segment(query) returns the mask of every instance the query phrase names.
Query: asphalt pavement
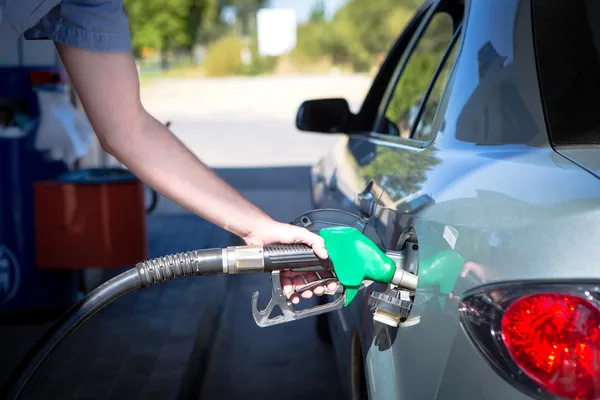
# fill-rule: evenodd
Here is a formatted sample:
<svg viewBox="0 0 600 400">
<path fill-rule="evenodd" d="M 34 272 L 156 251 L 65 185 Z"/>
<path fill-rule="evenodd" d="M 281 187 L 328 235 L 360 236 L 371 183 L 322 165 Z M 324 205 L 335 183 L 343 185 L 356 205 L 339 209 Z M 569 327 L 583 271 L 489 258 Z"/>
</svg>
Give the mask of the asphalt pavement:
<svg viewBox="0 0 600 400">
<path fill-rule="evenodd" d="M 201 390 L 196 378 L 205 366 L 227 294 L 227 276 L 220 276 L 182 279 L 144 289 L 140 289 L 118 299 L 96 314 L 59 348 L 29 386 L 23 399 L 92 400 L 133 399 L 155 400 L 194 399 Z M 228 246 L 234 242 L 231 235 L 196 216 L 186 213 L 163 213 L 149 216 L 147 222 L 150 258 L 197 249 Z M 28 323 L 0 324 L 0 342 L 1 346 L 0 383 L 4 383 L 17 362 L 48 328 L 48 324 L 31 319 Z M 103 282 L 130 267 L 104 271 Z"/>
<path fill-rule="evenodd" d="M 340 399 L 340 383 L 331 349 L 317 340 L 314 319 L 267 328 L 256 327 L 251 315 L 251 295 L 258 290 L 261 294 L 259 304 L 264 307 L 270 295 L 270 283 L 267 275 L 256 275 L 181 280 L 124 297 L 97 315 L 69 341 L 49 363 L 36 381 L 28 398 L 93 399 L 238 399 L 305 398 L 312 395 L 332 399 Z M 162 121 L 172 121 L 171 130 L 201 159 L 248 198 L 277 220 L 287 222 L 311 208 L 309 167 L 331 151 L 340 136 L 299 133 L 294 125 L 297 108 L 306 98 L 345 97 L 356 111 L 369 86 L 370 78 L 365 76 L 304 76 L 212 79 L 164 79 L 142 89 L 142 100 L 149 112 Z M 192 249 L 225 246 L 235 242 L 221 230 L 194 216 L 164 198 L 160 198 L 158 208 L 148 220 L 151 257 Z M 3 345 L 0 381 L 4 380 L 16 362 L 47 326 L 38 324 L 23 326 L 0 326 L 0 341 Z M 94 166 L 99 159 L 92 153 L 81 166 Z"/>
<path fill-rule="evenodd" d="M 268 274 L 229 276 L 226 296 L 207 357 L 197 378 L 199 387 L 196 391 L 199 400 L 235 399 L 269 399 L 284 396 L 288 399 L 304 399 L 308 396 L 326 397 L 333 400 L 342 398 L 339 377 L 335 364 L 332 348 L 317 339 L 315 319 L 308 319 L 262 329 L 254 323 L 251 311 L 251 299 L 254 292 L 259 291 L 259 307 L 264 308 L 271 295 L 271 286 Z M 300 214 L 310 209 L 310 178 L 308 166 L 228 168 L 215 169 L 219 175 L 277 220 L 289 222 Z M 155 215 L 177 215 L 186 211 L 162 197 Z M 303 306 L 314 305 L 314 299 L 310 299 Z"/>
<path fill-rule="evenodd" d="M 159 82 L 143 90 L 143 101 L 147 109 L 160 120 L 172 122 L 171 129 L 194 153 L 249 199 L 277 220 L 287 222 L 311 209 L 309 167 L 331 151 L 341 136 L 301 133 L 294 126 L 298 106 L 306 99 L 329 97 L 345 97 L 356 112 L 368 88 L 370 78 L 365 76 L 304 76 L 299 77 L 273 77 L 213 79 L 170 79 Z M 314 318 L 267 328 L 257 328 L 251 314 L 251 296 L 254 291 L 260 291 L 259 306 L 264 306 L 270 296 L 270 282 L 267 276 L 230 276 L 227 296 L 198 397 L 203 400 L 224 399 L 269 399 L 273 398 L 302 399 L 312 396 L 333 399 L 341 398 L 339 377 L 331 348 L 317 340 Z M 179 207 L 163 199 L 157 213 L 176 213 Z"/>
<path fill-rule="evenodd" d="M 342 97 L 348 100 L 353 111 L 357 111 L 368 90 L 372 78 L 362 75 L 343 75 L 339 76 L 293 76 L 208 79 L 175 78 L 162 80 L 144 88 L 142 92 L 142 100 L 147 110 L 159 120 L 172 122 L 171 129 L 199 158 L 212 167 L 243 167 L 309 165 L 326 155 L 339 138 L 338 135 L 317 134 L 300 132 L 295 128 L 296 112 L 303 101 L 316 98 Z"/>
</svg>

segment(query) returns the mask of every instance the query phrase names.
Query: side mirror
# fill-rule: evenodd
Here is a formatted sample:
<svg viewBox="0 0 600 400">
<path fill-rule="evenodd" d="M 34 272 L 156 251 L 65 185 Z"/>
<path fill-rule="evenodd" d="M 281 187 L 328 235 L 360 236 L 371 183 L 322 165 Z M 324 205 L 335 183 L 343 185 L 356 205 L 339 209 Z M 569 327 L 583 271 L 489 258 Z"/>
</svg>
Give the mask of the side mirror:
<svg viewBox="0 0 600 400">
<path fill-rule="evenodd" d="M 332 98 L 330 99 L 322 99 L 310 100 L 303 102 L 298 111 L 296 119 L 296 126 L 299 130 L 304 131 L 328 133 L 345 133 L 349 130 L 353 115 L 346 100 L 341 98 Z"/>
</svg>

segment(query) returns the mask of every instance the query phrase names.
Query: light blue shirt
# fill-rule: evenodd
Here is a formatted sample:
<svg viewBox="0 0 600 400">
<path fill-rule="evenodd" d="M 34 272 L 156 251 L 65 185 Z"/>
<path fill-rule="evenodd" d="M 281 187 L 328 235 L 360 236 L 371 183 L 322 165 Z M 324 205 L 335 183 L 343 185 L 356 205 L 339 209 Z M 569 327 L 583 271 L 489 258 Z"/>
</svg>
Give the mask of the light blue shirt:
<svg viewBox="0 0 600 400">
<path fill-rule="evenodd" d="M 47 39 L 81 49 L 103 52 L 122 52 L 131 50 L 131 41 L 128 21 L 123 9 L 123 0 L 0 0 L 0 52 L 15 43 L 21 35 L 28 40 Z"/>
</svg>

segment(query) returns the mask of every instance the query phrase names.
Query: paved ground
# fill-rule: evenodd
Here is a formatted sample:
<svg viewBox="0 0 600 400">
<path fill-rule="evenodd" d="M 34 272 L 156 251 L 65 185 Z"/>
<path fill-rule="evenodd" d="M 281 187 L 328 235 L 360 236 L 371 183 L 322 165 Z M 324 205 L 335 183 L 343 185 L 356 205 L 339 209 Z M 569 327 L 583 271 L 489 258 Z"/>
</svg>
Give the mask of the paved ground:
<svg viewBox="0 0 600 400">
<path fill-rule="evenodd" d="M 297 400 L 315 397 L 333 399 L 340 399 L 340 390 L 331 348 L 316 340 L 315 319 L 308 319 L 274 327 L 257 328 L 251 314 L 250 300 L 253 292 L 260 291 L 259 307 L 264 307 L 270 297 L 271 287 L 268 276 L 235 276 L 232 280 L 222 320 L 199 400 L 236 399 L 269 399 L 281 397 Z M 244 179 L 249 172 L 232 169 L 222 171 L 221 175 L 235 186 L 252 201 L 260 206 L 276 219 L 283 221 L 289 221 L 310 208 L 310 195 L 306 189 L 309 184 L 309 172 L 307 167 L 281 167 L 265 169 L 258 168 L 251 171 L 258 179 Z"/>
<path fill-rule="evenodd" d="M 162 81 L 143 90 L 143 102 L 146 108 L 161 121 L 172 120 L 171 129 L 204 161 L 213 167 L 237 167 L 309 165 L 328 153 L 338 139 L 337 135 L 301 133 L 294 128 L 297 109 L 304 100 L 328 97 L 343 97 L 349 101 L 353 110 L 358 109 L 368 89 L 371 77 L 365 76 L 342 76 L 274 77 L 214 79 L 171 79 Z"/>
<path fill-rule="evenodd" d="M 290 324 L 267 328 L 256 327 L 251 314 L 251 299 L 253 291 L 260 291 L 259 306 L 264 308 L 270 296 L 271 285 L 267 275 L 229 276 L 228 292 L 212 349 L 198 395 L 198 400 L 229 399 L 269 399 L 279 397 L 284 393 L 287 399 L 302 399 L 312 395 L 326 397 L 333 400 L 341 398 L 339 383 L 331 349 L 316 339 L 314 318 Z M 253 202 L 263 208 L 274 218 L 281 221 L 290 221 L 300 214 L 310 209 L 310 195 L 307 189 L 310 180 L 308 167 L 294 166 L 286 167 L 217 169 L 218 173 Z M 161 199 L 156 215 L 184 213 L 182 209 L 165 199 Z"/>
<path fill-rule="evenodd" d="M 212 340 L 213 330 L 225 299 L 227 281 L 225 276 L 184 279 L 137 291 L 119 299 L 94 316 L 51 358 L 31 387 L 26 399 L 130 399 L 134 398 L 155 399 L 173 399 L 180 395 L 187 399 L 187 393 L 199 390 L 190 386 L 189 372 L 196 374 L 199 367 L 194 357 L 206 358 L 206 354 L 195 354 L 194 350 L 203 351 Z M 150 257 L 203 248 L 227 246 L 232 243 L 231 235 L 199 218 L 188 214 L 164 214 L 148 217 Z M 3 343 L 24 343 L 19 333 L 28 332 L 32 338 L 42 332 L 34 326 L 23 327 L 13 331 L 10 326 L 1 326 L 0 334 Z M 14 353 L 13 348 L 4 348 L 3 361 L 23 356 Z M 110 271 L 107 277 L 121 271 Z"/>
<path fill-rule="evenodd" d="M 260 290 L 259 306 L 264 307 L 270 296 L 270 284 L 266 276 L 236 276 L 232 280 L 220 327 L 199 400 L 236 399 L 270 399 L 281 398 L 297 400 L 315 398 L 337 400 L 342 398 L 331 349 L 315 339 L 315 319 L 307 319 L 287 324 L 266 328 L 257 328 L 250 312 L 250 299 L 253 291 Z"/>
<path fill-rule="evenodd" d="M 311 394 L 332 399 L 339 398 L 339 385 L 329 349 L 317 341 L 314 332 L 314 320 L 304 320 L 291 325 L 260 329 L 252 321 L 250 305 L 252 291 L 260 290 L 263 305 L 270 294 L 268 276 L 239 276 L 227 278 L 186 279 L 131 294 L 115 302 L 92 320 L 62 348 L 40 376 L 29 398 L 83 399 L 237 399 L 304 398 Z M 338 138 L 331 136 L 299 133 L 293 125 L 297 108 L 304 99 L 320 97 L 346 97 L 356 110 L 368 87 L 369 77 L 228 78 L 221 80 L 183 79 L 164 80 L 143 90 L 143 101 L 150 112 L 163 121 L 172 120 L 172 129 L 204 162 L 213 167 L 230 183 L 277 220 L 288 221 L 310 208 L 308 166 L 329 152 Z M 149 218 L 152 256 L 202 247 L 222 247 L 230 241 L 228 235 L 162 198 L 155 216 Z M 41 331 L 41 327 L 22 327 L 18 329 L 0 326 L 0 343 L 3 343 L 0 376 L 2 380 L 12 364 Z M 204 344 L 209 341 L 214 344 L 209 351 Z"/>
<path fill-rule="evenodd" d="M 220 175 L 277 220 L 288 221 L 311 208 L 308 167 L 330 151 L 340 137 L 298 132 L 294 124 L 297 108 L 306 99 L 328 97 L 343 97 L 349 100 L 352 109 L 357 110 L 370 82 L 367 76 L 323 76 L 319 77 L 240 78 L 221 80 L 168 80 L 144 90 L 143 99 L 145 105 L 158 119 L 172 121 L 172 130 L 208 165 L 219 168 Z M 274 398 L 303 399 L 313 395 L 322 398 L 339 399 L 341 394 L 330 348 L 317 341 L 313 319 L 309 319 L 291 324 L 261 329 L 255 325 L 250 312 L 250 301 L 253 291 L 260 290 L 262 307 L 270 295 L 270 284 L 266 276 L 239 276 L 232 279 L 222 318 L 199 398 L 203 400 L 222 399 L 269 399 Z M 177 206 L 163 202 L 158 212 L 176 212 Z"/>
</svg>

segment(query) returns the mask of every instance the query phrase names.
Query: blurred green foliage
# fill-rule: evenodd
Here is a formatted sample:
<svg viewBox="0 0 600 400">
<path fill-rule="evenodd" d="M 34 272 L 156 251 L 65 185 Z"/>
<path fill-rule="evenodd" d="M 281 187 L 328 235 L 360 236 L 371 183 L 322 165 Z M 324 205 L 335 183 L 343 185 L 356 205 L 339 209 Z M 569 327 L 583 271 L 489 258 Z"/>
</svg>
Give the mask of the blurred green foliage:
<svg viewBox="0 0 600 400">
<path fill-rule="evenodd" d="M 394 78 L 390 81 L 387 90 L 391 99 L 385 110 L 385 116 L 389 123 L 396 126 L 401 137 L 408 137 L 419 107 L 451 41 L 453 34 L 452 19 L 446 14 L 437 14 L 433 18 L 411 54 L 406 54 L 397 67 Z M 377 155 L 369 164 L 360 166 L 356 163 L 355 168 L 360 175 L 366 178 L 380 180 L 380 185 L 385 186 L 387 195 L 395 201 L 421 190 L 427 171 L 442 161 L 436 155 L 437 149 L 432 145 L 420 152 L 400 151 L 382 146 L 372 146 Z M 455 43 L 451 53 L 444 65 L 429 95 L 422 115 L 413 138 L 421 140 L 429 140 L 431 132 L 431 126 L 452 66 L 459 43 Z"/>
<path fill-rule="evenodd" d="M 149 47 L 165 51 L 181 48 L 191 51 L 193 45 L 200 42 L 211 42 L 224 35 L 229 34 L 228 30 L 220 20 L 220 13 L 224 6 L 237 6 L 240 20 L 247 25 L 258 8 L 265 4 L 265 0 L 124 0 L 124 9 L 129 21 L 134 50 L 138 50 L 144 47 Z"/>
<path fill-rule="evenodd" d="M 234 75 L 257 75 L 272 72 L 276 65 L 276 58 L 260 56 L 255 40 L 248 44 L 238 36 L 233 34 L 229 34 L 219 39 L 208 47 L 206 57 L 203 64 L 204 71 L 207 76 L 216 77 L 220 77 Z M 243 53 L 246 53 L 248 60 L 244 64 Z"/>
<path fill-rule="evenodd" d="M 451 41 L 453 34 L 452 18 L 447 14 L 440 13 L 435 15 L 423 34 L 404 67 L 398 80 L 393 79 L 388 89 L 393 94 L 386 110 L 385 115 L 390 123 L 395 124 L 403 137 L 407 137 L 419 107 L 423 100 L 429 85 Z M 435 111 L 440 98 L 448 76 L 447 68 L 452 65 L 452 61 L 446 63 L 436 82 L 442 82 L 435 85 L 427 101 L 427 106 L 425 110 L 428 114 L 424 116 L 430 118 L 430 113 Z"/>
<path fill-rule="evenodd" d="M 277 67 L 278 57 L 261 57 L 257 51 L 256 28 L 256 11 L 265 5 L 268 0 L 124 0 L 124 8 L 130 23 L 134 50 L 139 56 L 142 48 L 149 47 L 161 52 L 163 70 L 169 66 L 169 54 L 191 56 L 195 45 L 202 44 L 207 46 L 202 67 L 208 76 L 222 76 L 234 74 L 256 75 L 273 71 Z M 313 12 L 310 20 L 298 27 L 297 45 L 288 58 L 295 66 L 331 64 L 349 68 L 356 72 L 369 72 L 389 50 L 420 4 L 423 0 L 347 0 L 332 19 L 326 20 L 322 2 Z M 220 18 L 222 9 L 227 6 L 235 6 L 237 18 L 235 24 L 228 24 Z M 404 102 L 412 102 L 418 91 L 410 88 L 410 82 L 401 82 L 400 86 L 410 99 Z M 430 68 L 436 61 L 425 56 L 415 64 L 420 68 Z M 436 42 L 432 41 L 424 46 L 423 52 L 436 51 Z M 249 52 L 251 62 L 243 63 L 242 51 Z M 404 105 L 395 100 L 393 109 L 403 109 Z M 415 72 L 414 81 L 424 80 Z"/>
<path fill-rule="evenodd" d="M 350 0 L 338 11 L 331 21 L 326 21 L 318 9 L 313 13 L 313 17 L 306 23 L 299 27 L 297 45 L 291 56 L 295 62 L 304 63 L 324 58 L 329 58 L 333 64 L 342 64 L 351 66 L 356 72 L 364 72 L 370 69 L 377 57 L 385 54 L 411 17 L 421 1 L 417 0 Z"/>
<path fill-rule="evenodd" d="M 170 66 L 169 55 L 177 51 L 179 59 L 183 51 L 183 58 L 191 60 L 192 48 L 197 44 L 207 44 L 205 64 L 207 74 L 211 76 L 224 76 L 232 74 L 241 74 L 254 75 L 272 71 L 276 65 L 276 59 L 272 57 L 261 57 L 258 52 L 256 39 L 251 39 L 255 30 L 255 15 L 257 10 L 265 4 L 265 0 L 124 0 L 124 9 L 129 21 L 134 52 L 140 57 L 143 48 L 151 48 L 160 52 L 163 70 Z M 220 19 L 222 9 L 227 6 L 236 7 L 237 23 L 229 26 Z M 251 56 L 248 65 L 242 62 L 241 54 L 245 47 Z M 180 60 L 174 62 L 173 66 L 181 64 Z M 243 38 L 247 39 L 247 46 Z"/>
<path fill-rule="evenodd" d="M 397 200 L 408 195 L 413 194 L 422 188 L 426 173 L 441 162 L 440 158 L 436 156 L 437 150 L 435 146 L 431 146 L 421 152 L 405 151 L 399 151 L 381 146 L 376 147 L 376 155 L 371 163 L 363 167 L 363 171 L 359 171 L 363 176 L 374 177 L 382 177 L 381 184 L 386 187 L 386 193 Z"/>
<path fill-rule="evenodd" d="M 134 50 L 138 50 L 144 47 L 149 47 L 165 51 L 180 47 L 191 48 L 197 39 L 198 27 L 203 19 L 211 15 L 208 11 L 215 8 L 218 0 L 124 0 L 124 10 L 128 18 L 131 32 Z"/>
<path fill-rule="evenodd" d="M 203 65 L 205 73 L 209 76 L 220 77 L 218 76 L 236 75 L 241 73 L 243 67 L 242 56 L 242 52 L 245 47 L 244 43 L 240 38 L 235 35 L 228 35 L 219 39 L 209 46 L 204 61 Z"/>
<path fill-rule="evenodd" d="M 256 40 L 254 40 L 249 47 L 251 58 L 251 62 L 248 64 L 243 66 L 241 73 L 244 75 L 258 75 L 272 73 L 275 69 L 277 65 L 277 57 L 271 56 L 261 56 L 258 50 L 258 44 Z"/>
</svg>

